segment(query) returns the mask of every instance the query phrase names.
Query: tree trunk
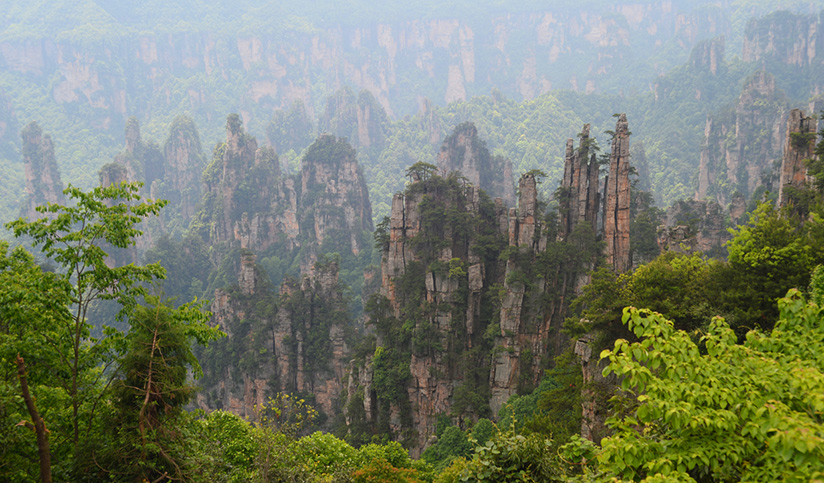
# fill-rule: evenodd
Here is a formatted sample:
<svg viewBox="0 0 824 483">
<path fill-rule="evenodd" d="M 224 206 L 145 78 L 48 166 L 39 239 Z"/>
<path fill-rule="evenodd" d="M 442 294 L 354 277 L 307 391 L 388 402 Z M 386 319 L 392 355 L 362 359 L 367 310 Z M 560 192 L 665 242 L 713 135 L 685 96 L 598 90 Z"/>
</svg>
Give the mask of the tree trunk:
<svg viewBox="0 0 824 483">
<path fill-rule="evenodd" d="M 34 401 L 29 391 L 26 374 L 25 364 L 23 358 L 18 354 L 17 359 L 18 377 L 21 385 L 22 395 L 29 413 L 33 422 L 25 425 L 31 427 L 32 425 L 36 435 L 40 465 L 40 478 L 43 483 L 51 483 L 52 481 L 49 444 L 47 431 L 44 422 L 38 412 Z"/>
</svg>

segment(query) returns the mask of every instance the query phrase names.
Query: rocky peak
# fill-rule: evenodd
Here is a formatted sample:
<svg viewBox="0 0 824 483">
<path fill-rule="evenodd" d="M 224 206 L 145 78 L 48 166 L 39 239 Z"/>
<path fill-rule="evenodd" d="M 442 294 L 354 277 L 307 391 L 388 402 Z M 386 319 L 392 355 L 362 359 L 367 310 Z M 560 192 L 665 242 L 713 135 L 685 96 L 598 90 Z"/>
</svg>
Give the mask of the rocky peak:
<svg viewBox="0 0 824 483">
<path fill-rule="evenodd" d="M 134 117 L 129 117 L 126 123 L 125 130 L 125 150 L 130 153 L 134 153 L 135 151 L 142 142 L 139 124 L 138 120 Z"/>
<path fill-rule="evenodd" d="M 351 342 L 350 322 L 342 295 L 343 291 L 338 279 L 338 263 L 334 260 L 323 259 L 314 268 L 312 275 L 302 275 L 300 279 L 286 277 L 276 291 L 265 273 L 256 264 L 256 254 L 243 249 L 240 253 L 237 288 L 216 289 L 212 310 L 215 322 L 229 334 L 227 338 L 217 342 L 210 348 L 215 359 L 203 364 L 205 377 L 201 382 L 205 389 L 198 394 L 198 405 L 205 409 L 225 409 L 248 418 L 256 417 L 255 407 L 261 405 L 267 396 L 277 392 L 313 394 L 313 405 L 325 414 L 331 423 L 339 410 L 339 398 L 344 385 L 345 368 L 349 358 Z"/>
<path fill-rule="evenodd" d="M 173 122 L 168 136 L 163 146 L 163 155 L 165 163 L 165 176 L 160 186 L 152 191 L 152 197 L 169 200 L 169 211 L 180 215 L 182 219 L 188 221 L 194 214 L 197 205 L 200 199 L 201 183 L 201 178 L 204 162 L 200 138 L 192 119 L 185 116 L 177 116 Z"/>
<path fill-rule="evenodd" d="M 146 142 L 142 139 L 138 120 L 131 116 L 126 123 L 124 131 L 125 143 L 124 150 L 116 156 L 114 162 L 123 165 L 127 171 L 127 180 L 132 181 L 138 181 L 144 183 L 142 193 L 150 194 L 152 183 L 156 180 L 162 181 L 164 176 L 164 159 L 159 147 L 154 142 Z"/>
<path fill-rule="evenodd" d="M 256 290 L 256 266 L 255 268 L 256 257 L 254 253 L 249 251 L 245 251 L 241 253 L 240 264 L 240 268 L 238 278 L 238 285 L 242 294 L 246 296 L 249 296 L 254 294 Z"/>
<path fill-rule="evenodd" d="M 575 151 L 573 139 L 568 139 L 566 144 L 565 153 L 564 173 L 561 186 L 560 202 L 561 226 L 559 235 L 561 239 L 566 239 L 573 231 L 576 225 L 583 222 L 588 222 L 595 233 L 597 226 L 598 207 L 600 203 L 599 186 L 599 167 L 596 157 L 590 155 L 590 125 L 585 123 L 579 136 L 579 147 Z"/>
<path fill-rule="evenodd" d="M 282 155 L 292 150 L 298 153 L 310 145 L 314 138 L 315 127 L 307 112 L 305 104 L 300 100 L 295 100 L 288 111 L 278 109 L 274 112 L 272 119 L 267 127 L 267 136 L 270 144 L 274 150 Z"/>
<path fill-rule="evenodd" d="M 682 200 L 672 205 L 667 209 L 664 224 L 658 227 L 658 244 L 661 251 L 699 251 L 710 257 L 725 258 L 724 244 L 731 238 L 726 228 L 724 211 L 720 204 L 712 200 Z M 731 217 L 736 216 L 731 211 Z"/>
<path fill-rule="evenodd" d="M 782 159 L 778 201 L 779 207 L 787 204 L 792 197 L 792 190 L 802 189 L 808 182 L 806 159 L 813 159 L 815 147 L 817 122 L 815 116 L 806 117 L 801 109 L 792 109 L 787 120 L 787 132 L 784 153 Z"/>
<path fill-rule="evenodd" d="M 442 137 L 442 129 L 440 120 L 431 102 L 428 98 L 424 97 L 419 102 L 419 127 L 427 133 L 429 142 L 433 147 L 437 147 Z"/>
<path fill-rule="evenodd" d="M 285 243 L 286 250 L 298 246 L 299 227 L 297 221 L 297 197 L 294 180 L 280 176 L 279 162 L 273 150 L 267 147 L 258 149 L 256 139 L 245 132 L 237 115 L 230 115 L 227 119 L 227 141 L 216 148 L 211 162 L 204 172 L 203 179 L 206 191 L 200 217 L 208 231 L 201 234 L 215 245 L 226 243 L 228 248 L 244 248 L 258 252 L 278 243 Z"/>
<path fill-rule="evenodd" d="M 618 273 L 626 272 L 631 266 L 630 237 L 630 186 L 629 182 L 630 162 L 630 149 L 628 123 L 625 114 L 620 114 L 616 123 L 610 155 L 610 169 L 608 177 L 605 182 L 604 229 L 604 239 L 606 243 L 606 249 L 607 263 Z"/>
<path fill-rule="evenodd" d="M 119 163 L 112 162 L 105 165 L 100 169 L 98 174 L 100 186 L 106 187 L 128 181 L 128 176 L 126 167 Z"/>
<path fill-rule="evenodd" d="M 65 202 L 62 183 L 54 151 L 54 145 L 50 135 L 43 133 L 37 122 L 32 122 L 21 131 L 23 162 L 24 160 L 26 185 L 25 187 L 26 197 L 19 216 L 35 219 L 42 216 L 34 210 L 37 206 L 49 203 L 61 203 Z"/>
<path fill-rule="evenodd" d="M 224 159 L 224 167 L 229 161 L 236 160 L 242 162 L 247 162 L 254 159 L 254 154 L 257 149 L 257 142 L 255 138 L 250 136 L 245 132 L 240 117 L 236 114 L 231 114 L 227 117 L 226 128 L 226 155 Z"/>
<path fill-rule="evenodd" d="M 788 107 L 788 100 L 781 91 L 776 89 L 774 77 L 762 70 L 756 72 L 747 79 L 736 104 L 707 118 L 699 164 L 698 183 L 694 199 L 701 200 L 710 197 L 723 206 L 727 205 L 734 193 L 739 192 L 748 199 L 762 182 L 763 174 L 773 170 L 773 165 L 781 156 L 786 126 L 784 121 Z"/>
<path fill-rule="evenodd" d="M 372 214 L 365 180 L 354 149 L 344 140 L 331 135 L 321 135 L 306 151 L 301 163 L 300 181 L 301 191 L 299 204 L 301 233 L 310 241 L 318 246 L 324 245 L 326 251 L 358 255 L 369 242 L 363 238 L 363 232 L 372 232 Z"/>
<path fill-rule="evenodd" d="M 745 29 L 743 48 L 743 61 L 748 62 L 774 60 L 788 65 L 803 66 L 812 64 L 819 54 L 817 49 L 820 48 L 819 32 L 821 31 L 821 19 L 816 15 L 800 15 L 785 11 L 778 11 L 761 18 L 754 18 L 749 21 Z"/>
<path fill-rule="evenodd" d="M 329 133 L 348 139 L 353 146 L 361 151 L 373 153 L 377 153 L 384 146 L 387 135 L 388 137 L 389 122 L 385 109 L 375 98 L 369 90 L 364 89 L 356 96 L 350 88 L 344 87 L 328 98 L 325 110 L 319 121 L 319 131 Z"/>
<path fill-rule="evenodd" d="M 689 64 L 694 68 L 711 73 L 712 75 L 716 75 L 720 64 L 723 65 L 725 49 L 725 40 L 724 36 L 714 38 L 702 41 L 696 44 L 690 55 Z"/>
<path fill-rule="evenodd" d="M 492 156 L 487 148 L 485 143 L 478 135 L 477 129 L 473 123 L 467 121 L 457 126 L 449 136 L 443 142 L 438 157 L 438 167 L 444 175 L 454 172 L 458 172 L 472 184 L 486 191 L 490 196 L 503 199 L 508 206 L 513 206 L 515 202 L 514 184 L 512 180 L 512 166 L 510 162 L 499 156 Z"/>
</svg>

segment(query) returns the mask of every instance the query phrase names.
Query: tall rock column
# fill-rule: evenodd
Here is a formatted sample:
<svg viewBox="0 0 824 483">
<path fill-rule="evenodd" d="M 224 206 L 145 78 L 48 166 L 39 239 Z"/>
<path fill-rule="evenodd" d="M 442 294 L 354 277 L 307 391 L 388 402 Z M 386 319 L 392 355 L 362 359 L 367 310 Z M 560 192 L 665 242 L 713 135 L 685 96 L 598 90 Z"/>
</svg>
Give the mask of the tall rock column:
<svg viewBox="0 0 824 483">
<path fill-rule="evenodd" d="M 173 209 L 178 211 L 183 220 L 187 221 L 194 215 L 200 196 L 202 171 L 204 162 L 200 138 L 194 123 L 192 119 L 182 115 L 175 118 L 163 147 L 163 151 L 165 162 L 165 178 L 157 196 L 154 192 L 151 196 L 169 199 Z"/>
<path fill-rule="evenodd" d="M 35 207 L 48 203 L 62 203 L 66 200 L 62 192 L 63 187 L 54 152 L 54 145 L 49 134 L 43 134 L 42 130 L 36 122 L 32 122 L 21 131 L 22 143 L 22 151 L 25 168 L 26 191 L 26 198 L 19 215 L 33 219 L 43 216 L 35 211 Z"/>
<path fill-rule="evenodd" d="M 778 201 L 779 206 L 785 205 L 789 200 L 789 194 L 787 187 L 798 189 L 804 187 L 807 181 L 807 168 L 805 160 L 813 157 L 815 145 L 816 121 L 815 117 L 805 117 L 803 111 L 794 108 L 790 113 L 787 123 L 787 135 L 784 153 L 782 160 Z"/>
<path fill-rule="evenodd" d="M 606 243 L 606 250 L 607 262 L 618 273 L 626 272 L 631 266 L 630 251 L 630 186 L 629 181 L 630 161 L 630 149 L 628 125 L 626 115 L 621 113 L 616 124 L 610 156 L 610 169 L 606 184 L 604 220 L 604 239 Z"/>
<path fill-rule="evenodd" d="M 528 310 L 530 298 L 544 292 L 545 280 L 537 277 L 534 289 L 530 292 L 525 284 L 516 274 L 524 269 L 517 259 L 507 259 L 504 281 L 504 295 L 501 300 L 500 321 L 500 332 L 496 340 L 497 350 L 490 369 L 490 408 L 495 415 L 511 396 L 516 393 L 519 381 L 524 376 L 531 378 L 546 352 L 546 338 L 549 320 Z M 526 173 L 519 180 L 519 209 L 511 208 L 509 215 L 509 247 L 519 247 L 519 252 L 533 263 L 535 255 L 546 250 L 547 235 L 541 224 L 537 200 L 537 185 L 534 175 Z"/>
<path fill-rule="evenodd" d="M 590 157 L 590 124 L 585 124 L 580 135 L 579 148 L 573 151 L 573 139 L 568 139 L 566 144 L 564 177 L 562 181 L 562 191 L 564 197 L 561 201 L 561 225 L 560 238 L 566 239 L 580 222 L 589 222 L 595 231 L 600 200 L 599 187 L 599 167 L 594 152 Z"/>
<path fill-rule="evenodd" d="M 516 200 L 512 175 L 513 168 L 511 162 L 499 156 L 493 156 L 482 139 L 478 135 L 477 127 L 469 121 L 455 127 L 453 131 L 444 141 L 440 149 L 437 165 L 445 177 L 454 171 L 459 173 L 475 186 L 481 188 L 494 198 L 502 198 L 506 206 L 514 206 Z"/>
</svg>

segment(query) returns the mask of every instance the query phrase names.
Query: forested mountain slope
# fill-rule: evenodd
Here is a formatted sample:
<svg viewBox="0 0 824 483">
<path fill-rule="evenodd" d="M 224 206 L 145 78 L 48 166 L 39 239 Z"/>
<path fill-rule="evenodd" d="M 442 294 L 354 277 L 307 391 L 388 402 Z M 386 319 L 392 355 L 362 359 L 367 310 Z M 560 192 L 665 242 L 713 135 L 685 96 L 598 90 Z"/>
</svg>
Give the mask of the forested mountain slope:
<svg viewBox="0 0 824 483">
<path fill-rule="evenodd" d="M 91 187 L 98 168 L 112 159 L 121 143 L 126 118 L 137 117 L 147 139 L 160 139 L 178 114 L 190 115 L 208 147 L 220 140 L 225 113 L 238 112 L 251 133 L 262 138 L 275 109 L 287 109 L 300 100 L 309 119 L 323 119 L 328 108 L 326 99 L 342 87 L 368 91 L 392 122 L 403 123 L 403 116 L 455 101 L 469 100 L 497 89 L 517 107 L 550 91 L 566 89 L 583 94 L 607 94 L 638 105 L 637 111 L 595 98 L 565 102 L 567 109 L 600 127 L 600 116 L 579 106 L 594 103 L 608 115 L 622 110 L 638 121 L 638 133 L 660 126 L 689 146 L 698 146 L 700 135 L 687 132 L 677 119 L 686 119 L 689 128 L 718 102 L 730 102 L 751 68 L 721 78 L 734 93 L 715 92 L 715 84 L 699 87 L 703 96 L 694 103 L 654 104 L 650 96 L 658 77 L 685 62 L 698 41 L 725 35 L 728 53 L 757 64 L 767 55 L 771 65 L 810 70 L 817 61 L 813 50 L 758 48 L 758 32 L 774 30 L 791 38 L 802 33 L 793 30 L 816 22 L 777 16 L 750 32 L 747 20 L 783 5 L 809 14 L 817 5 L 806 2 L 732 2 L 713 7 L 690 2 L 589 2 L 574 5 L 521 2 L 511 5 L 422 2 L 414 8 L 393 3 L 339 6 L 334 2 L 286 7 L 273 3 L 196 3 L 185 8 L 174 2 L 85 2 L 3 3 L 0 42 L 0 161 L 8 175 L 2 184 L 4 219 L 10 219 L 22 201 L 24 183 L 18 130 L 34 119 L 52 136 L 65 181 Z M 509 146 L 492 134 L 509 124 L 526 121 L 490 107 L 482 108 L 490 123 L 486 128 L 477 107 L 460 108 L 460 102 L 449 111 L 473 110 L 472 116 L 453 114 L 442 125 L 441 136 L 463 120 L 475 121 L 484 137 L 519 169 L 549 153 L 558 171 L 563 142 L 583 120 L 553 121 L 565 111 L 552 108 L 537 128 L 543 133 L 565 131 L 551 140 L 508 128 Z M 807 100 L 816 76 L 776 73 L 779 87 L 798 100 Z M 649 143 L 653 169 L 660 163 L 670 170 L 691 162 L 696 150 L 667 149 L 658 156 L 656 143 Z M 692 179 L 665 180 L 656 184 L 664 200 L 671 201 L 693 192 Z M 406 135 L 394 141 L 401 152 L 386 155 L 396 170 L 409 163 L 396 159 L 415 155 L 422 149 Z M 681 85 L 694 76 L 673 75 L 679 85 L 676 96 L 694 96 L 694 87 Z M 793 54 L 809 59 L 809 66 L 790 63 Z M 369 12 L 374 23 L 363 22 L 359 8 Z M 819 41 L 809 25 L 810 48 Z M 399 187 L 393 186 L 380 193 L 384 199 Z M 376 214 L 386 214 L 389 208 L 376 206 Z M 335 128 L 320 121 L 319 130 Z M 440 135 L 430 146 L 439 148 Z M 536 108 L 551 109 L 542 101 Z"/>
</svg>

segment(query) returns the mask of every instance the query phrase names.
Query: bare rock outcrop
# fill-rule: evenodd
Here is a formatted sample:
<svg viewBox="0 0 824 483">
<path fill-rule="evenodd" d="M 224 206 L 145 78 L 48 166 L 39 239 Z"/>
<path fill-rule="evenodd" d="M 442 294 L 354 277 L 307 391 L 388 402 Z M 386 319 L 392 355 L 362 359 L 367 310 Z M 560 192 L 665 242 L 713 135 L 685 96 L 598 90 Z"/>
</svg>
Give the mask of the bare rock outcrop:
<svg viewBox="0 0 824 483">
<path fill-rule="evenodd" d="M 593 152 L 590 157 L 590 149 L 592 141 L 590 137 L 590 125 L 585 123 L 579 136 L 579 147 L 575 151 L 573 140 L 569 138 L 566 142 L 564 172 L 561 188 L 560 210 L 561 224 L 559 236 L 563 239 L 567 239 L 579 223 L 586 222 L 592 227 L 593 232 L 597 231 L 598 213 L 601 200 L 599 190 L 599 166 Z"/>
<path fill-rule="evenodd" d="M 227 120 L 227 141 L 215 150 L 214 158 L 203 174 L 205 195 L 203 206 L 198 216 L 204 229 L 209 231 L 202 234 L 213 245 L 225 244 L 228 248 L 242 248 L 261 252 L 276 243 L 285 243 L 290 249 L 299 245 L 298 208 L 298 195 L 293 181 L 281 179 L 280 170 L 277 157 L 271 148 L 258 148 L 257 141 L 245 132 L 238 115 L 230 115 Z"/>
<path fill-rule="evenodd" d="M 339 400 L 346 381 L 346 369 L 349 361 L 352 331 L 347 327 L 347 310 L 338 276 L 338 263 L 333 260 L 321 260 L 315 267 L 311 276 L 304 276 L 300 279 L 287 278 L 276 293 L 266 275 L 256 264 L 256 257 L 251 251 L 244 251 L 240 254 L 237 287 L 216 290 L 212 307 L 215 323 L 228 334 L 227 339 L 215 343 L 211 358 L 221 358 L 234 354 L 241 358 L 228 364 L 213 360 L 203 363 L 206 376 L 202 382 L 204 389 L 198 397 L 198 405 L 205 409 L 223 408 L 252 419 L 258 417 L 254 407 L 264 404 L 267 397 L 278 392 L 313 395 L 313 405 L 331 419 L 340 412 Z"/>
<path fill-rule="evenodd" d="M 813 158 L 815 146 L 817 127 L 815 116 L 808 117 L 799 109 L 794 109 L 790 112 L 787 122 L 786 139 L 781 166 L 779 186 L 778 205 L 782 206 L 788 203 L 792 196 L 792 191 L 802 189 L 808 184 L 807 165 L 806 160 Z"/>
<path fill-rule="evenodd" d="M 179 216 L 185 224 L 193 217 L 201 195 L 201 177 L 205 161 L 199 135 L 192 119 L 185 116 L 179 116 L 174 119 L 168 136 L 163 146 L 164 170 L 164 178 L 151 186 L 152 197 L 169 200 L 167 209 L 172 216 Z"/>
<path fill-rule="evenodd" d="M 541 217 L 538 206 L 537 183 L 534 175 L 528 173 L 519 178 L 519 206 L 508 211 L 508 246 L 517 250 L 519 256 L 507 260 L 505 268 L 504 289 L 500 310 L 500 331 L 496 336 L 496 352 L 490 367 L 490 409 L 496 415 L 503 405 L 517 390 L 521 381 L 537 382 L 540 376 L 540 367 L 549 350 L 547 342 L 551 319 L 541 312 L 533 310 L 536 294 L 543 293 L 545 281 L 539 278 L 532 283 L 538 285 L 529 291 L 525 278 L 523 263 L 534 263 L 536 256 L 547 249 L 548 234 Z"/>
<path fill-rule="evenodd" d="M 21 131 L 22 144 L 22 152 L 25 169 L 25 190 L 26 196 L 20 211 L 20 216 L 33 220 L 43 216 L 35 211 L 35 207 L 49 203 L 63 203 L 65 199 L 63 192 L 63 186 L 54 152 L 54 146 L 50 134 L 44 134 L 36 122 L 32 122 Z"/>
<path fill-rule="evenodd" d="M 725 50 L 725 38 L 722 36 L 716 38 L 705 40 L 698 43 L 691 52 L 689 62 L 692 67 L 709 72 L 713 75 L 717 75 L 719 65 L 723 63 Z"/>
<path fill-rule="evenodd" d="M 357 96 L 346 86 L 328 98 L 325 111 L 319 120 L 319 132 L 332 134 L 339 137 L 345 138 L 356 148 L 361 151 L 378 152 L 384 145 L 389 132 L 389 120 L 385 110 L 370 91 L 366 89 L 362 90 Z"/>
<path fill-rule="evenodd" d="M 114 162 L 125 166 L 127 170 L 127 179 L 131 182 L 139 181 L 143 183 L 142 193 L 149 194 L 153 183 L 157 180 L 163 180 L 165 173 L 165 164 L 162 153 L 158 145 L 153 142 L 147 142 L 142 139 L 139 123 L 136 118 L 130 117 L 126 122 L 124 135 L 125 143 L 124 149 L 115 158 Z"/>
<path fill-rule="evenodd" d="M 499 156 L 493 156 L 486 147 L 486 143 L 480 139 L 475 125 L 470 122 L 459 124 L 444 141 L 438 155 L 438 166 L 444 176 L 457 171 L 473 185 L 482 189 L 495 198 L 502 198 L 508 206 L 514 206 L 516 200 L 512 175 L 512 163 Z"/>
<path fill-rule="evenodd" d="M 607 263 L 618 273 L 626 272 L 632 265 L 630 249 L 630 186 L 629 182 L 630 162 L 630 153 L 628 125 L 626 115 L 622 113 L 618 119 L 614 133 L 610 155 L 610 169 L 608 177 L 605 182 L 604 225 L 604 239 L 606 243 L 605 253 L 607 258 Z"/>
<path fill-rule="evenodd" d="M 307 150 L 302 160 L 300 176 L 299 223 L 302 236 L 318 246 L 324 245 L 326 252 L 350 253 L 356 256 L 372 241 L 363 235 L 372 231 L 372 214 L 365 179 L 354 149 L 344 140 L 331 135 L 321 135 Z"/>
<path fill-rule="evenodd" d="M 776 89 L 774 77 L 764 71 L 758 71 L 747 80 L 735 105 L 707 118 L 700 157 L 697 188 L 694 198 L 699 201 L 710 197 L 725 207 L 731 201 L 734 194 L 739 193 L 748 199 L 764 181 L 766 174 L 773 170 L 773 164 L 780 159 L 786 135 L 786 125 L 784 121 L 789 104 L 783 93 Z"/>
<path fill-rule="evenodd" d="M 809 65 L 817 61 L 821 53 L 821 35 L 822 21 L 818 15 L 811 15 L 795 14 L 784 10 L 759 18 L 754 18 L 749 21 L 745 29 L 742 56 L 744 61 L 751 62 L 774 60 L 785 64 L 799 67 Z"/>
<path fill-rule="evenodd" d="M 710 200 L 683 200 L 672 205 L 667 210 L 665 223 L 658 227 L 658 244 L 661 251 L 699 251 L 711 257 L 720 258 L 726 258 L 724 245 L 730 238 L 725 221 L 725 214 L 723 209 L 717 202 Z"/>
<path fill-rule="evenodd" d="M 483 308 L 490 303 L 490 286 L 502 280 L 503 272 L 498 260 L 498 252 L 505 244 L 509 222 L 502 200 L 492 201 L 476 187 L 454 174 L 444 178 L 433 171 L 423 170 L 405 192 L 394 195 L 389 223 L 380 227 L 376 238 L 382 241 L 381 288 L 369 312 L 376 337 L 376 356 L 354 366 L 347 414 L 352 428 L 385 420 L 397 438 L 413 428 L 418 436 L 407 441 L 416 455 L 435 433 L 438 414 L 456 414 L 457 420 L 474 421 L 490 410 L 485 402 L 472 402 L 471 394 L 485 391 L 489 384 L 487 340 L 483 338 L 491 320 Z M 528 225 L 534 222 L 536 206 L 533 202 L 533 212 L 522 218 L 523 225 L 515 228 L 512 237 L 522 237 L 529 247 L 533 238 Z M 403 343 L 397 328 L 403 325 L 411 344 Z"/>
<path fill-rule="evenodd" d="M 284 176 L 271 147 L 258 147 L 256 140 L 244 131 L 238 115 L 228 117 L 226 142 L 216 147 L 213 159 L 204 174 L 205 189 L 202 206 L 195 219 L 200 235 L 211 247 L 211 256 L 221 265 L 212 283 L 215 290 L 214 321 L 228 332 L 227 342 L 218 342 L 214 351 L 216 361 L 204 370 L 208 387 L 198 404 L 211 408 L 227 408 L 239 414 L 254 416 L 254 405 L 261 403 L 265 395 L 281 392 L 312 395 L 312 404 L 333 420 L 341 411 L 339 404 L 356 324 L 351 320 L 338 277 L 339 264 L 356 263 L 364 250 L 370 248 L 369 234 L 372 230 L 371 207 L 364 178 L 353 148 L 345 140 L 325 133 L 304 151 L 299 174 Z M 278 291 L 258 261 L 269 268 L 300 266 L 299 278 L 280 272 L 276 283 L 283 280 Z M 332 252 L 340 254 L 330 258 L 323 254 Z M 241 361 L 225 359 L 233 355 Z"/>
</svg>

